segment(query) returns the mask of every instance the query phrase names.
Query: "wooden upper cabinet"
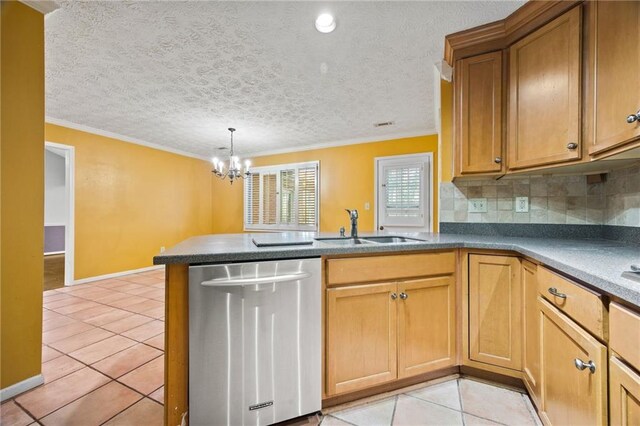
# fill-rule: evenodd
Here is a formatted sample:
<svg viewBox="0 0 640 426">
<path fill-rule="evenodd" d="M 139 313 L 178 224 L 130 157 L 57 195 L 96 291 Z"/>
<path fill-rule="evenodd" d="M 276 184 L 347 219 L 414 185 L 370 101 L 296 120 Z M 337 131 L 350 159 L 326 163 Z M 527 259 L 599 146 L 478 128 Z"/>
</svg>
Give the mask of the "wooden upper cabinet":
<svg viewBox="0 0 640 426">
<path fill-rule="evenodd" d="M 607 348 L 579 326 L 544 299 L 538 299 L 540 311 L 541 339 L 541 367 L 542 403 L 540 409 L 540 415 L 545 425 L 607 425 Z"/>
<path fill-rule="evenodd" d="M 397 378 L 397 352 L 396 348 L 397 338 L 397 284 L 386 283 L 344 287 L 326 290 L 327 315 L 326 322 L 326 364 L 327 396 L 356 390 L 393 380 Z"/>
<path fill-rule="evenodd" d="M 581 34 L 582 22 L 581 15 L 582 7 L 578 6 L 522 39 L 510 47 L 508 130 L 508 143 L 509 169 L 523 169 L 577 160 L 581 158 Z"/>
<path fill-rule="evenodd" d="M 503 99 L 503 63 L 501 50 L 457 61 L 455 66 L 454 89 L 455 96 L 454 103 L 455 173 L 457 177 L 473 174 L 498 174 L 504 172 L 502 111 Z"/>
<path fill-rule="evenodd" d="M 456 361 L 455 304 L 455 279 L 450 276 L 428 278 L 411 281 L 399 282 L 398 290 L 398 379 L 424 373 L 455 365 Z"/>
<path fill-rule="evenodd" d="M 640 1 L 597 1 L 590 5 L 593 9 L 590 14 L 590 25 L 593 29 L 592 66 L 594 77 L 592 81 L 592 99 L 587 112 L 592 114 L 593 126 L 592 144 L 589 148 L 589 154 L 597 154 L 624 145 L 640 138 L 640 116 L 632 117 L 640 112 Z"/>
<path fill-rule="evenodd" d="M 521 370 L 522 358 L 522 324 L 521 319 L 522 293 L 521 282 L 520 261 L 517 257 L 482 255 L 470 254 L 469 259 L 469 358 L 474 361 L 515 370 Z"/>
</svg>

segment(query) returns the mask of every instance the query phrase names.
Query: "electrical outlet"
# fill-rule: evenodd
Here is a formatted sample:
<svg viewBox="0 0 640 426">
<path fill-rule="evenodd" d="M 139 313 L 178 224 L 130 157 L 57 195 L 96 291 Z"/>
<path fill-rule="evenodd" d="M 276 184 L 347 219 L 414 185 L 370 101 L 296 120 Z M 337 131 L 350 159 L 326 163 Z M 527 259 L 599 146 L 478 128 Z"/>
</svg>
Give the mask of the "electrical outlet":
<svg viewBox="0 0 640 426">
<path fill-rule="evenodd" d="M 485 198 L 476 198 L 474 199 L 469 199 L 468 204 L 468 212 L 471 213 L 486 213 L 487 211 L 487 199 Z"/>
<path fill-rule="evenodd" d="M 161 247 L 160 248 L 160 253 L 164 253 L 165 249 L 165 247 L 163 246 Z"/>
<path fill-rule="evenodd" d="M 370 203 L 368 202 L 367 201 L 364 205 L 364 209 L 366 210 L 370 210 Z"/>
<path fill-rule="evenodd" d="M 521 213 L 528 212 L 529 212 L 529 198 L 527 197 L 516 197 L 515 200 L 515 212 Z"/>
</svg>

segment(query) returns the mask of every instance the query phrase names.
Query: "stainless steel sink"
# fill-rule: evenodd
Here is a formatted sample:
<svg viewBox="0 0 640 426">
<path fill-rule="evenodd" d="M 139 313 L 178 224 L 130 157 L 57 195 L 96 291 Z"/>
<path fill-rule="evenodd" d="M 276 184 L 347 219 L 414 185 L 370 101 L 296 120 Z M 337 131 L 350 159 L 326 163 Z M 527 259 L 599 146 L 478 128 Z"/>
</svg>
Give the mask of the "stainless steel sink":
<svg viewBox="0 0 640 426">
<path fill-rule="evenodd" d="M 377 243 L 389 244 L 400 243 L 409 243 L 422 242 L 423 240 L 412 238 L 397 236 L 373 236 L 369 237 L 363 237 L 363 239 L 369 241 Z"/>
<path fill-rule="evenodd" d="M 373 244 L 374 242 L 359 238 L 349 238 L 344 237 L 340 238 L 315 238 L 316 241 L 332 244 L 350 246 L 350 245 Z"/>
</svg>

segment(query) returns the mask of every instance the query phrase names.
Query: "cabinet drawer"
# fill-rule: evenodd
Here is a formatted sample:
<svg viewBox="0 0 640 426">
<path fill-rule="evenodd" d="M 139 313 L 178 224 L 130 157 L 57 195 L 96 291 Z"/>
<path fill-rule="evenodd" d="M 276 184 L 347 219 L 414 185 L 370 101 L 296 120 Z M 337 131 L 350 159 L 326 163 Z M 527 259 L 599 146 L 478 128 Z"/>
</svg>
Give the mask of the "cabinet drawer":
<svg viewBox="0 0 640 426">
<path fill-rule="evenodd" d="M 597 294 L 552 272 L 545 268 L 540 268 L 538 272 L 538 290 L 540 294 L 557 308 L 566 313 L 583 327 L 602 340 L 607 341 L 607 314 L 603 303 L 599 294 Z"/>
<path fill-rule="evenodd" d="M 610 348 L 623 358 L 636 369 L 640 370 L 640 315 L 637 314 L 615 303 L 610 303 L 610 318 Z"/>
<path fill-rule="evenodd" d="M 455 271 L 455 252 L 441 252 L 439 253 L 428 253 L 363 257 L 338 259 L 331 259 L 327 261 L 327 284 L 340 284 L 366 282 L 385 281 L 428 276 L 450 274 Z"/>
</svg>

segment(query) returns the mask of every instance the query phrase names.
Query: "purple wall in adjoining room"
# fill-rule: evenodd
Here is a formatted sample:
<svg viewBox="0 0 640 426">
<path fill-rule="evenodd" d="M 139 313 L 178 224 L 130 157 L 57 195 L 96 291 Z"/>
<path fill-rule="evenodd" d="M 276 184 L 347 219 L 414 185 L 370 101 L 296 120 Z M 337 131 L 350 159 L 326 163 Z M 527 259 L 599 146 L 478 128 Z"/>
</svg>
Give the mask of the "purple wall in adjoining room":
<svg viewBox="0 0 640 426">
<path fill-rule="evenodd" d="M 60 252 L 65 250 L 65 226 L 45 226 L 44 245 L 44 253 Z"/>
</svg>

